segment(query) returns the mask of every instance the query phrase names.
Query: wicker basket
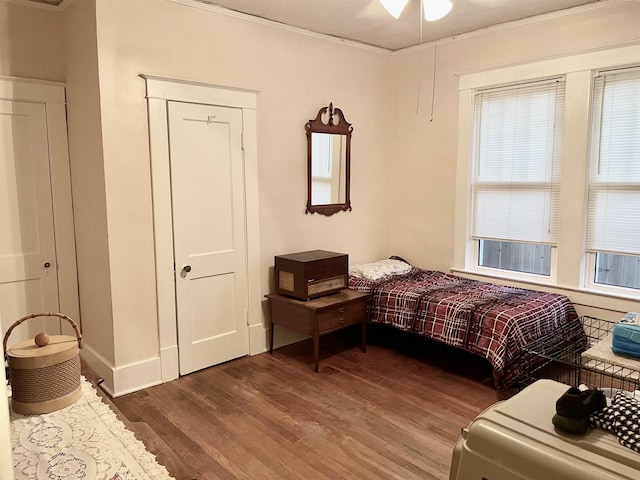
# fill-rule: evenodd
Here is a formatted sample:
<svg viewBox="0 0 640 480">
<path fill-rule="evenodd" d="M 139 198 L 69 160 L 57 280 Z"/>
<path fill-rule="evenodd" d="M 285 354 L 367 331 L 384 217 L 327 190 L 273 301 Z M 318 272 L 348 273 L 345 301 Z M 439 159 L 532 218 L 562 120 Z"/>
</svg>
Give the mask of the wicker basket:
<svg viewBox="0 0 640 480">
<path fill-rule="evenodd" d="M 50 312 L 28 315 L 15 322 L 5 334 L 3 345 L 4 354 L 9 366 L 9 374 L 12 390 L 11 406 L 14 412 L 26 415 L 31 415 L 47 413 L 69 406 L 82 396 L 79 351 L 82 346 L 82 338 L 75 322 L 66 315 Z M 7 342 L 12 330 L 26 320 L 42 316 L 57 317 L 68 321 L 74 329 L 76 337 L 64 335 L 50 335 L 48 345 L 37 346 L 33 339 L 22 342 L 7 349 Z"/>
</svg>

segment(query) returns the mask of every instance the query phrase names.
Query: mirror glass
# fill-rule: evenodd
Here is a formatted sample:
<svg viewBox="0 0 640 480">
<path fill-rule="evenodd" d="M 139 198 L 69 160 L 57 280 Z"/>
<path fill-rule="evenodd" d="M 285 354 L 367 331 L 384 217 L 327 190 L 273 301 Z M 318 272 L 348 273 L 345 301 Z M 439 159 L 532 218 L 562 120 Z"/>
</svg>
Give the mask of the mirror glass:
<svg viewBox="0 0 640 480">
<path fill-rule="evenodd" d="M 324 215 L 331 215 L 339 211 L 351 210 L 349 194 L 350 168 L 350 144 L 352 128 L 346 121 L 340 109 L 335 109 L 331 103 L 328 107 L 321 108 L 316 118 L 309 121 L 306 125 L 308 145 L 308 199 L 306 213 L 318 213 Z"/>
<path fill-rule="evenodd" d="M 311 189 L 311 205 L 343 204 L 346 200 L 346 185 L 345 181 L 346 167 L 346 136 L 337 134 L 312 133 L 312 161 L 311 172 L 312 176 Z"/>
</svg>

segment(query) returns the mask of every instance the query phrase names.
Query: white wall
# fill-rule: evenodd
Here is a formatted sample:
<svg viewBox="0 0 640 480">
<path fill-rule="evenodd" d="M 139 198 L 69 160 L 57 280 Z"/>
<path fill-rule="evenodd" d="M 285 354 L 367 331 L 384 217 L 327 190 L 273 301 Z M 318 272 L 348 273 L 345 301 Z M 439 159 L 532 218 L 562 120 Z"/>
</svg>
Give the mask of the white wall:
<svg viewBox="0 0 640 480">
<path fill-rule="evenodd" d="M 64 12 L 68 125 L 70 157 L 74 203 L 75 227 L 82 329 L 85 342 L 83 356 L 111 384 L 112 370 L 116 363 L 112 309 L 111 272 L 105 191 L 105 171 L 103 157 L 102 131 L 101 127 L 95 6 L 93 1 L 74 1 Z"/>
<path fill-rule="evenodd" d="M 97 0 L 96 6 L 100 99 L 108 240 L 108 259 L 111 281 L 115 368 L 120 368 L 146 361 L 158 355 L 150 170 L 144 80 L 138 76 L 143 73 L 258 90 L 258 150 L 262 293 L 270 292 L 273 255 L 312 249 L 325 249 L 349 253 L 355 262 L 384 257 L 388 250 L 386 159 L 390 153 L 389 115 L 391 104 L 390 54 L 294 32 L 289 30 L 223 15 L 194 2 L 193 7 L 164 0 Z M 342 109 L 354 129 L 352 147 L 352 212 L 327 217 L 306 214 L 306 148 L 305 123 L 330 102 Z M 83 313 L 84 325 L 95 321 Z M 77 0 L 71 5 L 84 4 L 90 0 Z"/>
<path fill-rule="evenodd" d="M 3 0 L 0 4 L 0 75 L 57 81 L 64 81 L 65 76 L 64 53 L 64 39 L 63 18 L 61 12 L 40 8 L 32 8 L 21 4 L 9 3 Z"/>
</svg>

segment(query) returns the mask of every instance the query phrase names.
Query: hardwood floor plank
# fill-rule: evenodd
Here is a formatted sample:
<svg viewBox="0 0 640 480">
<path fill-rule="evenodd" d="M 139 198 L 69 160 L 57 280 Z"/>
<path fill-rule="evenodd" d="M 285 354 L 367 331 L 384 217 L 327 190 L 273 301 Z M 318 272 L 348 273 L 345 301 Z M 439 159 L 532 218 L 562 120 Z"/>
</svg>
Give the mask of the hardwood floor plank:
<svg viewBox="0 0 640 480">
<path fill-rule="evenodd" d="M 197 479 L 296 479 L 447 480 L 452 452 L 461 430 L 483 409 L 508 396 L 510 392 L 498 392 L 485 380 L 491 372 L 481 360 L 458 351 L 429 343 L 415 343 L 415 339 L 393 338 L 385 333 L 374 336 L 365 354 L 358 349 L 357 332 L 347 329 L 322 337 L 319 373 L 314 373 L 311 341 L 305 341 L 256 356 L 243 358 L 194 373 L 171 382 L 111 400 L 128 419 L 145 423 L 165 441 Z"/>
</svg>

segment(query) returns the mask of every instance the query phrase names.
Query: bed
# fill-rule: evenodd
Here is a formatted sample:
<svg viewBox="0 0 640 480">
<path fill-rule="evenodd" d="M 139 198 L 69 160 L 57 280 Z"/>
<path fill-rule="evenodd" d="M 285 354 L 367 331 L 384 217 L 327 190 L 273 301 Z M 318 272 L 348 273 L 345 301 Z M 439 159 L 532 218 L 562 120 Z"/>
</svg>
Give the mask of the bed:
<svg viewBox="0 0 640 480">
<path fill-rule="evenodd" d="M 564 335 L 584 334 L 579 318 L 569 299 L 562 295 L 491 284 L 437 271 L 417 268 L 396 257 L 387 260 L 350 267 L 349 288 L 370 294 L 368 318 L 370 322 L 391 326 L 397 329 L 427 337 L 470 352 L 486 359 L 493 367 L 493 378 L 496 388 L 503 389 L 522 381 L 535 360 L 522 350 L 528 343 L 547 335 L 560 343 Z M 553 331 L 563 331 L 563 335 L 550 335 Z"/>
</svg>

